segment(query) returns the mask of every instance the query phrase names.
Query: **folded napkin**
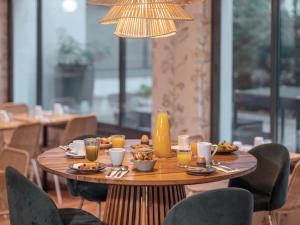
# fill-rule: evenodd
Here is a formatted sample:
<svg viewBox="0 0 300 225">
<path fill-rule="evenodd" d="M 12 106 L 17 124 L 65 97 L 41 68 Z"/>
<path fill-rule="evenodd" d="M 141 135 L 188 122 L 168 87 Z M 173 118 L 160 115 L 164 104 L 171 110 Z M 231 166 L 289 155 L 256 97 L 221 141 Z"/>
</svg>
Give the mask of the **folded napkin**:
<svg viewBox="0 0 300 225">
<path fill-rule="evenodd" d="M 112 172 L 108 175 L 110 176 L 106 175 L 105 177 L 111 179 L 118 179 L 122 178 L 125 174 L 129 172 L 129 170 L 122 171 L 121 175 L 119 172 L 121 171 L 117 171 L 117 170 Z M 118 176 L 115 175 L 119 174 L 118 175 Z"/>
<path fill-rule="evenodd" d="M 231 173 L 240 171 L 240 169 L 234 169 L 228 170 L 218 166 L 213 166 L 214 168 L 223 172 L 227 173 Z"/>
</svg>

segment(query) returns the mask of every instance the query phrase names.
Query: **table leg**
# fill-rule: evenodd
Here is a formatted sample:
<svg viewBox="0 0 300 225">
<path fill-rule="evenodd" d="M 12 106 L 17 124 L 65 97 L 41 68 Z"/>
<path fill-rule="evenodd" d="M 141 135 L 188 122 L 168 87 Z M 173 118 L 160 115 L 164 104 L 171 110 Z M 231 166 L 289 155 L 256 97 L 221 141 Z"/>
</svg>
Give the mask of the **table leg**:
<svg viewBox="0 0 300 225">
<path fill-rule="evenodd" d="M 47 126 L 43 126 L 43 147 L 47 147 L 48 145 L 48 128 Z M 44 191 L 47 192 L 48 190 L 47 174 L 43 169 L 42 174 L 42 186 Z"/>
<path fill-rule="evenodd" d="M 162 225 L 165 217 L 170 208 L 179 201 L 186 197 L 185 190 L 183 185 L 165 186 L 136 186 L 114 185 L 110 185 L 107 198 L 104 219 L 104 224 L 107 225 Z"/>
</svg>

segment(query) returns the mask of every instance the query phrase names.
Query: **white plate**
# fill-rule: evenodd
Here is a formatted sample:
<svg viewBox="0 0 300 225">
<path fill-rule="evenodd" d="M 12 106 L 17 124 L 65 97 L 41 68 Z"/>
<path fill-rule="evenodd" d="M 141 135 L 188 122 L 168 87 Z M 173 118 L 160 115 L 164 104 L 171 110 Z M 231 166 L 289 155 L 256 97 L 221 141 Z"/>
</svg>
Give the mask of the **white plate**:
<svg viewBox="0 0 300 225">
<path fill-rule="evenodd" d="M 80 159 L 81 158 L 85 158 L 85 154 L 73 154 L 69 151 L 67 151 L 66 153 L 65 151 L 65 155 L 68 157 L 73 158 L 77 159 L 76 158 Z"/>
</svg>

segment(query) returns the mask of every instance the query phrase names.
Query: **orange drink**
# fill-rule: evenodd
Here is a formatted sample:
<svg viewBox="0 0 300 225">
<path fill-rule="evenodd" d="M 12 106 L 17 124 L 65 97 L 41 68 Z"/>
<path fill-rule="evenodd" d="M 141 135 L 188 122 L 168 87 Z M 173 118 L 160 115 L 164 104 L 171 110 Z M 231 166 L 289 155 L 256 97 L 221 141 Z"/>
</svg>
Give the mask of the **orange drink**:
<svg viewBox="0 0 300 225">
<path fill-rule="evenodd" d="M 192 152 L 188 149 L 179 149 L 177 152 L 177 157 L 178 165 L 181 167 L 188 167 L 192 159 Z"/>
<path fill-rule="evenodd" d="M 111 135 L 112 148 L 124 148 L 125 144 L 125 135 L 113 135 L 112 137 Z"/>
<path fill-rule="evenodd" d="M 169 118 L 167 113 L 165 112 L 158 112 L 156 119 L 154 132 L 152 136 L 153 140 L 153 146 L 154 152 L 157 157 L 167 157 L 170 155 L 171 151 L 170 129 L 169 122 Z"/>
<path fill-rule="evenodd" d="M 84 140 L 85 144 L 86 155 L 86 159 L 89 161 L 96 161 L 98 157 L 99 144 L 98 139 L 94 138 L 88 138 Z"/>
<path fill-rule="evenodd" d="M 190 144 L 191 152 L 192 150 L 192 155 L 195 156 L 197 155 L 197 144 L 198 143 L 194 142 Z"/>
</svg>

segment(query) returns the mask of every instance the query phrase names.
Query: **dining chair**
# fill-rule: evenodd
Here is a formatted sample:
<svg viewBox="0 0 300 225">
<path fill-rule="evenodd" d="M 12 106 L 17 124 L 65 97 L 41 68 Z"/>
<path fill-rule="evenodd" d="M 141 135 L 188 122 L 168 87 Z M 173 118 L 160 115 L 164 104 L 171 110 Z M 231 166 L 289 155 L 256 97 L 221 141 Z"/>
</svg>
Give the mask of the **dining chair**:
<svg viewBox="0 0 300 225">
<path fill-rule="evenodd" d="M 282 215 L 287 215 L 288 213 L 295 212 L 295 211 L 300 209 L 300 162 L 298 162 L 295 166 L 290 178 L 289 182 L 288 191 L 288 195 L 286 203 L 280 209 L 276 210 L 274 214 L 277 221 L 277 224 L 280 225 L 281 223 L 281 219 Z"/>
<path fill-rule="evenodd" d="M 97 206 L 96 214 L 99 219 L 101 215 L 101 202 L 102 202 L 106 201 L 108 189 L 108 185 L 106 184 L 93 183 L 89 182 L 73 180 L 71 179 L 67 179 L 67 184 L 69 192 L 72 196 L 79 197 L 80 197 L 80 201 L 79 208 L 81 209 L 85 200 L 96 202 Z M 90 137 L 97 137 L 97 135 L 84 135 L 76 138 L 73 140 L 83 140 Z"/>
<path fill-rule="evenodd" d="M 79 136 L 81 136 L 87 134 L 96 134 L 97 126 L 97 121 L 96 116 L 92 115 L 88 115 L 90 116 L 82 116 L 71 119 L 67 124 L 65 129 L 62 135 L 62 137 L 60 141 L 60 145 L 67 145 L 72 142 L 73 139 Z M 57 175 L 53 175 L 55 188 L 57 197 L 59 204 L 61 204 L 63 200 L 62 199 L 61 191 L 59 181 L 59 179 Z"/>
<path fill-rule="evenodd" d="M 254 199 L 254 211 L 269 211 L 268 219 L 270 224 L 277 223 L 271 211 L 281 208 L 284 204 L 286 202 L 288 190 L 288 180 L 290 168 L 290 164 L 289 153 L 287 149 L 282 145 L 278 144 L 263 144 L 265 145 L 260 145 L 250 150 L 249 153 L 256 157 L 257 161 L 257 167 L 255 171 L 247 175 L 237 178 L 229 180 L 229 187 L 236 187 L 243 188 L 250 191 L 253 195 Z"/>
<path fill-rule="evenodd" d="M 42 188 L 41 181 L 35 157 L 36 157 L 40 149 L 40 142 L 39 144 L 41 132 L 42 127 L 40 123 L 34 123 L 32 124 L 27 124 L 17 127 L 13 133 L 12 137 L 8 146 L 9 147 L 20 149 L 27 151 L 29 153 L 31 165 L 30 172 L 30 179 L 33 180 L 33 176 L 34 176 L 37 183 L 40 188 Z"/>
<path fill-rule="evenodd" d="M 227 189 L 222 189 L 210 191 L 187 198 L 176 204 L 168 213 L 163 224 L 164 225 L 252 225 L 253 202 L 253 198 L 250 192 L 246 190 L 237 188 L 225 188 Z"/>
<path fill-rule="evenodd" d="M 3 150 L 0 154 L 0 216 L 4 216 L 8 214 L 7 195 L 4 172 L 6 167 L 11 166 L 15 168 L 22 174 L 25 176 L 27 176 L 28 169 L 30 157 L 28 152 L 18 149 L 6 147 Z"/>
<path fill-rule="evenodd" d="M 0 108 L 1 110 L 5 110 L 9 113 L 14 114 L 27 114 L 29 113 L 29 109 L 27 105 L 23 103 L 16 103 L 9 102 L 1 104 Z"/>
<path fill-rule="evenodd" d="M 23 103 L 18 103 L 8 102 L 0 105 L 0 110 L 4 110 L 13 115 L 22 114 L 27 114 L 29 113 L 29 109 L 27 105 Z M 13 134 L 13 130 L 6 130 L 2 132 L 4 133 L 3 138 L 5 144 L 7 144 L 9 143 L 11 139 Z"/>
<path fill-rule="evenodd" d="M 80 209 L 66 208 L 58 209 L 55 204 L 50 198 L 47 194 L 37 187 L 23 176 L 15 169 L 9 166 L 6 170 L 6 181 L 8 197 L 8 202 L 10 214 L 10 219 L 11 225 L 34 225 L 32 224 L 41 225 L 87 225 L 85 224 L 94 225 L 102 225 L 102 222 L 98 218 L 87 212 Z"/>
</svg>

